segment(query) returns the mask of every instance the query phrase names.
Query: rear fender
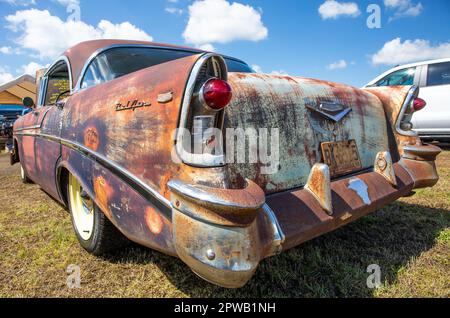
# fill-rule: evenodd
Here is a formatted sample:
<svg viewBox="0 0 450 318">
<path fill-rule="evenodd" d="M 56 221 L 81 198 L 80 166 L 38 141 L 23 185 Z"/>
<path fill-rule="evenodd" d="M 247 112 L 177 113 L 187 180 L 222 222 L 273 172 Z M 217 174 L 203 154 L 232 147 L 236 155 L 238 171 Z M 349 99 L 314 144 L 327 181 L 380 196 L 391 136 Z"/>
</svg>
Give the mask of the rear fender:
<svg viewBox="0 0 450 318">
<path fill-rule="evenodd" d="M 407 108 L 413 100 L 419 93 L 419 88 L 414 86 L 397 86 L 393 87 L 373 87 L 363 89 L 378 97 L 382 102 L 386 115 L 388 121 L 393 132 L 400 156 L 404 156 L 404 146 L 420 146 L 422 143 L 417 133 L 410 131 L 403 131 L 400 127 L 400 122 Z"/>
</svg>

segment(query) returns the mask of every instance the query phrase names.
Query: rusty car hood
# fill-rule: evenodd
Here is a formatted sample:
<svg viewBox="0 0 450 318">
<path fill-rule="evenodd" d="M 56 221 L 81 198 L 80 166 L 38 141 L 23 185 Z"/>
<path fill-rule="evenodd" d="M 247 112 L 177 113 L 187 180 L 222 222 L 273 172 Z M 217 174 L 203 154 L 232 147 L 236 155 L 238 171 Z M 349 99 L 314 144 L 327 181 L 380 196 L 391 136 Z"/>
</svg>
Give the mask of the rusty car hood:
<svg viewBox="0 0 450 318">
<path fill-rule="evenodd" d="M 363 170 L 372 167 L 376 153 L 389 149 L 387 126 L 383 105 L 379 98 L 364 90 L 345 85 L 299 77 L 284 76 L 250 73 L 230 73 L 229 82 L 233 89 L 233 100 L 226 110 L 224 128 L 256 128 L 279 129 L 280 152 L 278 172 L 268 175 L 261 174 L 261 164 L 229 164 L 227 168 L 230 174 L 230 184 L 243 186 L 246 179 L 253 180 L 269 194 L 304 186 L 313 165 L 322 161 L 321 142 L 355 140 L 358 148 Z M 313 111 L 310 106 L 316 106 L 324 102 L 335 102 L 350 108 L 350 112 L 336 122 Z"/>
</svg>

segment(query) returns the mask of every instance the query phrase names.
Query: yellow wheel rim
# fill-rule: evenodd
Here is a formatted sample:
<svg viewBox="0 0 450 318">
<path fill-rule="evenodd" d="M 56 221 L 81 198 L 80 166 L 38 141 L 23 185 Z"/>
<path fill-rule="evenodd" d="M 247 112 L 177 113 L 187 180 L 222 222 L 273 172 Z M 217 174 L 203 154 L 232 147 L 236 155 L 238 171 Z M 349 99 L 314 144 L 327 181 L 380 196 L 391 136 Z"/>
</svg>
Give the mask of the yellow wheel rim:
<svg viewBox="0 0 450 318">
<path fill-rule="evenodd" d="M 86 241 L 90 239 L 92 235 L 93 231 L 94 223 L 94 211 L 92 199 L 87 196 L 77 179 L 70 173 L 69 180 L 69 194 L 70 208 L 73 216 L 74 224 L 79 235 L 82 239 Z"/>
</svg>

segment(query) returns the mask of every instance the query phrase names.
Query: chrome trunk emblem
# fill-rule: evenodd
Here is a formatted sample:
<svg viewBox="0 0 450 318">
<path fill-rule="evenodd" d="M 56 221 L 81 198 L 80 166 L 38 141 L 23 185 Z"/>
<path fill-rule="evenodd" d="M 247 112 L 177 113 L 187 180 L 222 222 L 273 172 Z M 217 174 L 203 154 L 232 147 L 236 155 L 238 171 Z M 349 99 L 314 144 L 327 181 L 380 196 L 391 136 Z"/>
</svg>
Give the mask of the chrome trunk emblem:
<svg viewBox="0 0 450 318">
<path fill-rule="evenodd" d="M 310 110 L 314 111 L 328 119 L 329 119 L 335 122 L 339 122 L 341 120 L 353 110 L 349 107 L 336 102 L 323 102 L 319 104 L 321 105 L 316 105 L 306 104 L 306 107 Z"/>
</svg>

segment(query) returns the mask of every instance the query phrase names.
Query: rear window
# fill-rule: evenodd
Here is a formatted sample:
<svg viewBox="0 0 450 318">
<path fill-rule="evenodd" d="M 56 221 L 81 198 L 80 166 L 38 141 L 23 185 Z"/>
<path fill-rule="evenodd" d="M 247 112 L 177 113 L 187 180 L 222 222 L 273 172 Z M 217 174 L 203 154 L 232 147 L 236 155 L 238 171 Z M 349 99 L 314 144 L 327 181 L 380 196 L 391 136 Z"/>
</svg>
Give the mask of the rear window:
<svg viewBox="0 0 450 318">
<path fill-rule="evenodd" d="M 427 84 L 427 86 L 431 86 L 444 85 L 450 84 L 450 61 L 445 63 L 430 64 L 428 67 Z"/>
<path fill-rule="evenodd" d="M 86 88 L 101 84 L 134 72 L 156 65 L 193 55 L 198 53 L 189 51 L 175 50 L 156 48 L 115 48 L 100 54 L 95 58 L 88 68 L 82 80 L 81 88 Z M 225 58 L 228 67 L 230 72 L 251 72 L 250 67 L 244 63 L 230 58 Z"/>
<path fill-rule="evenodd" d="M 409 68 L 396 71 L 388 75 L 374 85 L 375 86 L 396 86 L 413 85 L 414 83 L 414 78 L 416 70 L 416 67 L 411 67 L 413 68 Z"/>
<path fill-rule="evenodd" d="M 247 73 L 251 73 L 255 72 L 250 68 L 250 66 L 245 63 L 244 62 L 228 58 L 225 58 L 225 59 L 227 66 L 229 72 L 236 72 Z"/>
</svg>

